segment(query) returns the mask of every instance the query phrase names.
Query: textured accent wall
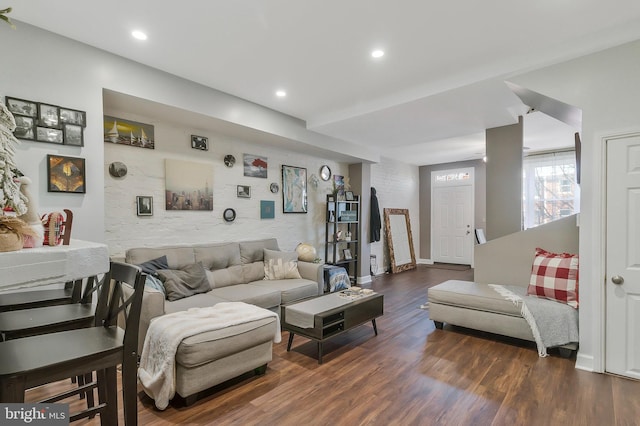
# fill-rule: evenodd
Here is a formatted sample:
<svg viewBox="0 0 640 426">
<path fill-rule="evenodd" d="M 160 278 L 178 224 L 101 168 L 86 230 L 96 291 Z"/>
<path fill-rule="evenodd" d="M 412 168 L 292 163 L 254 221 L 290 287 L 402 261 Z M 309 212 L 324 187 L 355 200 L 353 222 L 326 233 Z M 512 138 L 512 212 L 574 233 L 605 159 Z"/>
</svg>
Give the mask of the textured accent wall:
<svg viewBox="0 0 640 426">
<path fill-rule="evenodd" d="M 416 251 L 420 246 L 420 235 L 419 172 L 417 167 L 383 157 L 380 162 L 371 166 L 371 185 L 376 188 L 383 222 L 383 208 L 401 208 L 409 210 L 414 247 Z M 382 273 L 390 267 L 390 263 L 383 224 L 381 240 L 375 243 L 371 243 L 371 255 L 377 255 L 378 274 Z M 417 259 L 420 253 L 415 252 Z"/>
</svg>

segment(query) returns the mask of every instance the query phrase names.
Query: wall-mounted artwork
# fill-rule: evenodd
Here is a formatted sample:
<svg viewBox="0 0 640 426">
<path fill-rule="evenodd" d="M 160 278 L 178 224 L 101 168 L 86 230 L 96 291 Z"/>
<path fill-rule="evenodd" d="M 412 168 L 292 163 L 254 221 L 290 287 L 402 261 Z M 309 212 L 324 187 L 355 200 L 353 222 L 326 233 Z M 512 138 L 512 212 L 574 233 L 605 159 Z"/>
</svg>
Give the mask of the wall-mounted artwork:
<svg viewBox="0 0 640 426">
<path fill-rule="evenodd" d="M 283 213 L 307 213 L 307 172 L 306 168 L 302 168 L 283 165 L 282 168 L 282 175 Z"/>
<path fill-rule="evenodd" d="M 237 197 L 240 198 L 251 198 L 251 187 L 247 185 L 237 185 Z"/>
<path fill-rule="evenodd" d="M 206 151 L 209 149 L 209 145 L 208 138 L 203 136 L 191 135 L 191 146 L 193 149 L 197 149 L 201 150 Z"/>
<path fill-rule="evenodd" d="M 136 196 L 136 208 L 138 216 L 153 216 L 153 196 Z"/>
<path fill-rule="evenodd" d="M 16 123 L 16 127 L 14 131 L 14 136 L 19 139 L 50 143 L 78 146 L 84 146 L 83 133 L 86 123 L 86 112 L 74 110 L 50 104 L 20 99 L 7 96 L 5 98 L 7 106 L 14 116 Z"/>
<path fill-rule="evenodd" d="M 129 120 L 113 117 L 104 115 L 104 141 L 117 144 L 134 146 L 143 148 L 154 149 L 155 145 L 154 132 L 154 126 Z"/>
<path fill-rule="evenodd" d="M 211 164 L 169 159 L 165 159 L 165 176 L 166 210 L 213 210 L 213 167 Z"/>
<path fill-rule="evenodd" d="M 262 178 L 267 178 L 267 170 L 268 164 L 267 157 L 263 157 L 249 154 L 244 154 L 243 158 L 244 168 L 244 176 Z"/>
<path fill-rule="evenodd" d="M 48 192 L 82 193 L 86 193 L 85 170 L 85 159 L 81 158 L 53 155 L 47 155 L 47 182 Z"/>
<path fill-rule="evenodd" d="M 260 218 L 263 219 L 274 219 L 275 217 L 275 202 L 271 200 L 261 200 L 260 203 Z"/>
</svg>

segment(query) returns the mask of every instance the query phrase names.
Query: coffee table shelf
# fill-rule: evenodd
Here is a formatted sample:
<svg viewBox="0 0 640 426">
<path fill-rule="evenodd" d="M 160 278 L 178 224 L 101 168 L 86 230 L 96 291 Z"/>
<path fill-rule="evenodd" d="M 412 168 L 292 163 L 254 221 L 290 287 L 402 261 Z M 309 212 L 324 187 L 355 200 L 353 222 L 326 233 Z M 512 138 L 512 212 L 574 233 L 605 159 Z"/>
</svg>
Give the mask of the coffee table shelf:
<svg viewBox="0 0 640 426">
<path fill-rule="evenodd" d="M 314 313 L 313 318 L 313 327 L 304 328 L 288 323 L 286 313 L 288 307 L 292 307 L 301 302 L 285 305 L 282 310 L 282 329 L 290 332 L 287 351 L 290 351 L 294 335 L 296 334 L 307 338 L 316 341 L 318 345 L 318 362 L 322 365 L 323 343 L 327 340 L 350 330 L 371 320 L 375 335 L 377 335 L 377 326 L 375 320 L 378 317 L 383 315 L 383 294 L 374 294 L 345 303 L 343 300 L 341 306 Z M 331 295 L 325 295 L 318 298 L 333 296 Z"/>
</svg>

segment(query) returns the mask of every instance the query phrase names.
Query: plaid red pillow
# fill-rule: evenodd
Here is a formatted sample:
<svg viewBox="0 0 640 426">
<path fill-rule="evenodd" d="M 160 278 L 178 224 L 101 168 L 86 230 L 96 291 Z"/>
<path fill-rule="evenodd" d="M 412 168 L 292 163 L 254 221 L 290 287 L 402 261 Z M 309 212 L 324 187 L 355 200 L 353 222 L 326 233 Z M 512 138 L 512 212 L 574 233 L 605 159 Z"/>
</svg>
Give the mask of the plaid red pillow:
<svg viewBox="0 0 640 426">
<path fill-rule="evenodd" d="M 563 253 L 552 253 L 537 247 L 536 249 L 530 281 L 527 293 L 533 295 L 550 299 L 565 303 L 575 308 L 578 308 L 578 264 L 578 255 Z"/>
</svg>

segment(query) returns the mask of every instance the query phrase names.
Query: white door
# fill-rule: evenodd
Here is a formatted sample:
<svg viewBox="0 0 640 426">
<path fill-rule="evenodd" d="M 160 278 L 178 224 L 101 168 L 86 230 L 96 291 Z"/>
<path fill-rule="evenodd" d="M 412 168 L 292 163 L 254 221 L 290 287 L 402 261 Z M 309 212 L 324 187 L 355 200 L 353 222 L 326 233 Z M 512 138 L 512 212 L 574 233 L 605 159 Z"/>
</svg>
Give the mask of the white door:
<svg viewBox="0 0 640 426">
<path fill-rule="evenodd" d="M 607 144 L 606 267 L 606 371 L 634 378 L 640 379 L 640 134 L 626 137 L 608 139 Z"/>
<path fill-rule="evenodd" d="M 432 234 L 431 238 L 432 244 L 432 261 L 439 262 L 471 265 L 472 261 L 472 251 L 474 243 L 473 207 L 473 188 L 470 184 L 462 186 L 450 186 L 432 187 Z"/>
</svg>

